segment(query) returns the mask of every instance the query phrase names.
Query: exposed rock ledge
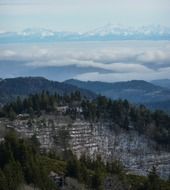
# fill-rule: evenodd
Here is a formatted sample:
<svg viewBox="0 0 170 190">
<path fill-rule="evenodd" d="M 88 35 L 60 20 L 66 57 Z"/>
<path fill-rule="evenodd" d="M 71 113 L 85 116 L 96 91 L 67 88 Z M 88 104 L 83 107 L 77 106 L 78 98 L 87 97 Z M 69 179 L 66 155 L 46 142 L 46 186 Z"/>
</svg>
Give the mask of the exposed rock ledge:
<svg viewBox="0 0 170 190">
<path fill-rule="evenodd" d="M 6 121 L 8 120 L 1 121 L 1 125 L 3 125 L 8 128 L 14 128 L 20 133 L 25 136 L 31 137 L 35 133 L 41 144 L 41 148 L 48 150 L 52 148 L 55 148 L 54 137 L 58 135 L 58 131 L 64 128 L 68 130 L 71 137 L 70 144 L 71 149 L 79 156 L 84 153 L 89 154 L 92 158 L 99 154 L 101 155 L 104 160 L 109 160 L 116 159 L 122 161 L 127 170 L 134 173 L 142 175 L 146 175 L 152 166 L 156 166 L 159 173 L 161 177 L 166 178 L 170 177 L 170 152 L 161 150 L 157 144 L 145 136 L 139 134 L 133 130 L 125 131 L 116 126 L 112 123 L 89 123 L 89 122 L 80 120 L 72 121 L 67 118 L 57 118 L 54 116 L 45 116 L 31 121 L 25 120 L 16 120 L 13 122 Z"/>
</svg>

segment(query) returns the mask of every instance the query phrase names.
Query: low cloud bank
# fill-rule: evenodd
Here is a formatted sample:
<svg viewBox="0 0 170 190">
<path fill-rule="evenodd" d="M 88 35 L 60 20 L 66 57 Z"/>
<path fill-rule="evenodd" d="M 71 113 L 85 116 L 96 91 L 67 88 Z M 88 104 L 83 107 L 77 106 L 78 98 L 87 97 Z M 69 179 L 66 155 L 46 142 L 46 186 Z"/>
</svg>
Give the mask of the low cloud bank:
<svg viewBox="0 0 170 190">
<path fill-rule="evenodd" d="M 164 43 L 162 42 L 148 42 L 148 44 L 141 44 L 139 42 L 134 43 L 124 47 L 124 43 L 118 44 L 104 44 L 104 47 L 101 42 L 97 46 L 84 44 L 81 45 L 73 44 L 68 47 L 67 44 L 62 44 L 50 46 L 36 46 L 30 45 L 23 48 L 18 46 L 14 47 L 0 47 L 0 68 L 3 61 L 7 61 L 11 64 L 18 62 L 22 63 L 22 67 L 25 67 L 25 69 L 30 70 L 37 69 L 46 68 L 48 73 L 48 68 L 52 67 L 56 68 L 65 67 L 65 72 L 67 72 L 67 67 L 73 66 L 79 68 L 85 72 L 77 73 L 74 78 L 82 80 L 90 80 L 113 81 L 117 81 L 137 79 L 147 80 L 151 80 L 161 78 L 170 78 L 169 74 L 170 72 L 170 46 L 169 42 Z M 93 68 L 93 72 L 87 72 L 87 68 Z M 100 68 L 100 72 L 98 71 Z M 10 73 L 10 67 L 9 70 Z"/>
</svg>

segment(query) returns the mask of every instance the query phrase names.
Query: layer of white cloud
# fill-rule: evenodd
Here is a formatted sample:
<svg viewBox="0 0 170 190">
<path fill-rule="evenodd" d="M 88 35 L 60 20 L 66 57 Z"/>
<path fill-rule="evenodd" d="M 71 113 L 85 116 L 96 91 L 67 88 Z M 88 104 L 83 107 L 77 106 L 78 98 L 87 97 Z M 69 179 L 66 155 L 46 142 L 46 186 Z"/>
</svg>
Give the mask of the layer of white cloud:
<svg viewBox="0 0 170 190">
<path fill-rule="evenodd" d="M 149 81 L 153 80 L 160 79 L 170 78 L 169 75 L 170 71 L 170 67 L 164 69 L 160 69 L 156 71 L 145 72 L 139 71 L 141 72 L 123 73 L 107 73 L 92 72 L 88 73 L 80 74 L 74 77 L 76 79 L 84 81 L 96 81 L 113 82 L 120 81 L 137 80 L 145 80 Z"/>
<path fill-rule="evenodd" d="M 137 61 L 145 63 L 150 63 L 160 65 L 158 64 L 162 65 L 169 64 L 170 62 L 170 50 L 169 48 L 166 50 L 159 50 L 153 51 L 143 52 L 142 54 L 137 57 Z"/>
<path fill-rule="evenodd" d="M 76 67 L 82 70 L 81 73 L 73 77 L 83 80 L 92 80 L 113 81 L 139 79 L 149 80 L 161 78 L 170 78 L 169 74 L 170 72 L 170 47 L 169 42 L 148 42 L 149 44 L 142 45 L 142 42 L 134 42 L 127 48 L 123 42 L 115 44 L 113 43 L 104 44 L 106 43 L 90 44 L 84 43 L 81 45 L 76 43 L 68 44 L 55 44 L 48 46 L 31 46 L 18 47 L 20 46 L 6 47 L 7 48 L 1 47 L 0 50 L 0 61 L 11 61 L 11 65 L 13 61 L 18 62 L 23 62 L 23 66 L 27 69 L 34 68 L 38 69 L 54 67 L 58 68 L 63 67 L 67 70 L 68 66 Z M 90 67 L 94 72 L 86 72 Z"/>
</svg>

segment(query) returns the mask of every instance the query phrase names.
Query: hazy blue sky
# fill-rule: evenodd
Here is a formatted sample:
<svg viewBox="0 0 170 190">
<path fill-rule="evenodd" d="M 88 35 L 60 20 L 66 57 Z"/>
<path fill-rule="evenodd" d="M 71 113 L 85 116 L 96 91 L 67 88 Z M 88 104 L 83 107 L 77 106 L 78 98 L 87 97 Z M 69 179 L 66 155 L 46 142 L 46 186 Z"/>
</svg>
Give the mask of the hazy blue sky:
<svg viewBox="0 0 170 190">
<path fill-rule="evenodd" d="M 0 31 L 15 31 L 22 30 L 25 28 L 46 28 L 58 30 L 77 31 L 85 31 L 104 25 L 108 23 L 119 24 L 134 26 L 154 24 L 156 25 L 158 24 L 170 26 L 170 0 L 0 0 Z"/>
</svg>

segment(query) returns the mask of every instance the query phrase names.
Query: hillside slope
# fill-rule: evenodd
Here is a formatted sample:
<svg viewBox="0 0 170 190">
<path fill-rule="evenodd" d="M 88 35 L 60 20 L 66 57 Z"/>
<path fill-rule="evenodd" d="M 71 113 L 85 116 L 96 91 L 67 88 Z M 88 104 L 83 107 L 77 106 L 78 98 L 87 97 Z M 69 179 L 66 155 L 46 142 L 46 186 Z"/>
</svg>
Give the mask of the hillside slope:
<svg viewBox="0 0 170 190">
<path fill-rule="evenodd" d="M 69 94 L 72 92 L 77 91 L 77 90 L 81 92 L 81 94 L 88 97 L 89 98 L 95 97 L 95 94 L 87 90 L 81 89 L 70 84 L 68 84 L 52 81 L 46 79 L 41 77 L 18 77 L 20 78 L 15 78 L 5 79 L 0 81 L 0 104 L 4 104 L 13 100 L 18 96 L 25 97 L 31 94 L 39 93 L 43 91 L 48 91 L 51 93 L 56 93 L 61 95 L 65 94 Z"/>
<path fill-rule="evenodd" d="M 135 80 L 123 82 L 108 83 L 95 81 L 95 82 L 90 81 L 86 82 L 81 81 L 72 79 L 70 80 L 65 81 L 66 84 L 71 84 L 75 86 L 89 90 L 95 93 L 103 95 L 112 99 L 126 99 L 130 101 L 131 102 L 139 104 L 146 104 L 149 108 L 156 109 L 154 108 L 159 108 L 160 105 L 160 109 L 164 109 L 165 104 L 170 102 L 170 90 L 166 88 L 161 87 L 145 81 L 139 80 Z M 167 110 L 167 106 L 165 110 L 167 111 Z M 169 111 L 170 109 L 170 108 L 168 108 Z"/>
<path fill-rule="evenodd" d="M 77 97 L 76 93 L 71 96 L 67 96 L 55 97 L 54 95 L 44 94 L 31 96 L 25 101 L 18 103 L 16 102 L 4 107 L 1 112 L 0 124 L 7 129 L 14 129 L 19 133 L 24 136 L 30 137 L 36 135 L 40 143 L 42 150 L 66 150 L 68 147 L 79 157 L 84 154 L 89 156 L 93 159 L 99 155 L 105 161 L 117 160 L 121 161 L 125 167 L 130 173 L 134 173 L 140 175 L 147 175 L 147 172 L 154 166 L 156 166 L 160 176 L 166 179 L 169 177 L 170 173 L 170 121 L 170 117 L 163 112 L 159 111 L 151 112 L 143 106 L 138 107 L 130 104 L 126 101 L 116 100 L 118 101 L 113 101 L 101 96 L 91 101 L 82 99 L 81 97 Z M 30 105 L 32 106 L 30 111 Z"/>
<path fill-rule="evenodd" d="M 170 79 L 161 79 L 159 80 L 155 80 L 151 81 L 152 84 L 162 86 L 160 87 L 164 87 L 170 89 Z"/>
</svg>

